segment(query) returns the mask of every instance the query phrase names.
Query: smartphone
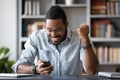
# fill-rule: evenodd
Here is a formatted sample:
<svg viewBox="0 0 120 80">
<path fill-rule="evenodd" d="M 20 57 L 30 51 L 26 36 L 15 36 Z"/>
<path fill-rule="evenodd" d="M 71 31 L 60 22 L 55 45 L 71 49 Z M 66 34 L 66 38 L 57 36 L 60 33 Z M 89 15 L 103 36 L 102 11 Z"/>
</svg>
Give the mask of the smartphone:
<svg viewBox="0 0 120 80">
<path fill-rule="evenodd" d="M 47 67 L 51 65 L 50 61 L 43 61 L 44 64 L 43 67 Z"/>
</svg>

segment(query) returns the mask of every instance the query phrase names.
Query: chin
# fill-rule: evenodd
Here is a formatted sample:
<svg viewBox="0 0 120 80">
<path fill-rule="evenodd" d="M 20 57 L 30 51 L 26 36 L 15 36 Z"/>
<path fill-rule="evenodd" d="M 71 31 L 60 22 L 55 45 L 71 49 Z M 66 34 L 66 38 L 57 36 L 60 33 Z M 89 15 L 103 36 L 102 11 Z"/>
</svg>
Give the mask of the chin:
<svg viewBox="0 0 120 80">
<path fill-rule="evenodd" d="M 59 45 L 59 43 L 52 43 L 55 45 Z"/>
<path fill-rule="evenodd" d="M 61 43 L 55 42 L 51 42 L 55 45 L 59 45 Z"/>
</svg>

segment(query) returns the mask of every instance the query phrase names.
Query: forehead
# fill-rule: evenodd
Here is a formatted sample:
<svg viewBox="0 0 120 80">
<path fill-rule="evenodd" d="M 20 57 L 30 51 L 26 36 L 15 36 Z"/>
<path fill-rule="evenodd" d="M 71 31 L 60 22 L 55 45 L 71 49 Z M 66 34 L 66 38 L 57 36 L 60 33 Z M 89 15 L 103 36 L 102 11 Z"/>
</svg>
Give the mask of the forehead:
<svg viewBox="0 0 120 80">
<path fill-rule="evenodd" d="M 64 25 L 62 21 L 62 19 L 46 19 L 46 27 L 48 28 L 59 27 L 64 26 Z"/>
</svg>

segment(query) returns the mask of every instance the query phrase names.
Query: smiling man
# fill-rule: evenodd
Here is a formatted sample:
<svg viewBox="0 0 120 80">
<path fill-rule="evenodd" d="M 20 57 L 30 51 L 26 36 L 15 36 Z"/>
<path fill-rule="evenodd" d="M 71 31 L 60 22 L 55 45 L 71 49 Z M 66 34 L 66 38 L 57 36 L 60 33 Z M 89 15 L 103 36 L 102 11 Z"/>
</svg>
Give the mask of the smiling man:
<svg viewBox="0 0 120 80">
<path fill-rule="evenodd" d="M 97 72 L 98 64 L 98 60 L 93 50 L 93 47 L 91 42 L 88 36 L 89 32 L 89 26 L 85 24 L 81 24 L 77 30 L 78 31 L 72 31 L 68 26 L 66 15 L 62 8 L 58 6 L 53 6 L 47 11 L 46 16 L 46 29 L 40 30 L 32 34 L 25 44 L 25 49 L 22 53 L 21 57 L 19 59 L 12 67 L 13 70 L 17 73 L 31 73 L 35 74 L 54 75 L 58 75 L 56 76 L 63 75 L 81 75 L 82 73 L 82 68 L 83 70 L 83 67 L 87 74 L 94 74 Z M 34 64 L 34 60 L 36 59 L 35 66 Z"/>
<path fill-rule="evenodd" d="M 57 46 L 64 40 L 65 40 L 66 36 L 67 32 L 66 34 L 67 30 L 67 26 L 66 28 L 67 24 L 67 22 L 65 25 L 60 23 L 64 23 L 62 21 L 62 19 L 56 19 L 50 20 L 52 19 L 47 19 L 46 22 L 46 27 L 47 33 L 52 43 Z"/>
</svg>

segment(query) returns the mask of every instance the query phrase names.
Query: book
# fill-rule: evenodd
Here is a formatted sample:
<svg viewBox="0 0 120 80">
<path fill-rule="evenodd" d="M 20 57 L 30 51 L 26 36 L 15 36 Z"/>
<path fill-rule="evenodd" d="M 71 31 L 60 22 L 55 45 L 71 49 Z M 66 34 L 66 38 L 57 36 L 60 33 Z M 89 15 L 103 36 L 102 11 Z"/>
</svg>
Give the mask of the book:
<svg viewBox="0 0 120 80">
<path fill-rule="evenodd" d="M 28 7 L 29 1 L 27 0 L 25 0 L 24 6 L 25 4 L 24 10 L 24 14 L 22 15 L 28 15 Z"/>
<path fill-rule="evenodd" d="M 28 15 L 32 15 L 32 4 L 31 0 L 28 0 Z"/>
<path fill-rule="evenodd" d="M 33 0 L 32 3 L 32 15 L 36 15 L 36 0 Z"/>
<path fill-rule="evenodd" d="M 31 76 L 35 74 L 24 74 L 12 73 L 0 73 L 0 77 L 20 77 Z"/>
<path fill-rule="evenodd" d="M 45 27 L 45 22 L 34 22 L 33 24 L 29 24 L 27 28 L 27 35 L 28 37 L 31 33 L 41 29 L 44 29 Z"/>
<path fill-rule="evenodd" d="M 36 15 L 40 15 L 40 0 L 37 0 L 36 3 Z"/>
<path fill-rule="evenodd" d="M 105 0 L 99 1 L 100 0 L 95 1 L 95 0 L 91 2 L 91 14 L 102 15 L 106 15 L 107 11 L 107 7 L 106 0 L 104 1 Z"/>
<path fill-rule="evenodd" d="M 120 78 L 120 73 L 118 72 L 98 72 L 98 76 L 102 76 L 112 78 Z"/>
</svg>

